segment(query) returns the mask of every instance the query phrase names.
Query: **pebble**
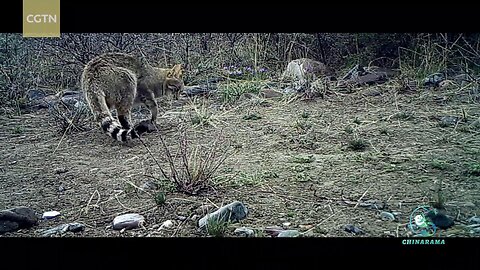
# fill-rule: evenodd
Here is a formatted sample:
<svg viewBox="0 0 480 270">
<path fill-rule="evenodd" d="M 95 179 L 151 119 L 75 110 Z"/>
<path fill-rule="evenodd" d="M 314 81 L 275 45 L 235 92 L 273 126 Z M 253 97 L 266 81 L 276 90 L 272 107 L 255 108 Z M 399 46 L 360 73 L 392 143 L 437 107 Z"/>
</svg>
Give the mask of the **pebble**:
<svg viewBox="0 0 480 270">
<path fill-rule="evenodd" d="M 119 216 L 115 217 L 113 221 L 113 229 L 116 230 L 121 230 L 132 229 L 140 227 L 144 221 L 144 217 L 143 216 L 138 214 L 133 213 L 131 214 L 126 214 Z"/>
<path fill-rule="evenodd" d="M 277 237 L 296 237 L 300 236 L 300 232 L 296 230 L 285 230 L 281 232 L 280 232 Z"/>
<path fill-rule="evenodd" d="M 50 211 L 43 213 L 42 218 L 45 219 L 50 219 L 60 216 L 61 213 L 57 211 Z"/>
<path fill-rule="evenodd" d="M 380 213 L 380 218 L 384 221 L 394 221 L 395 219 L 395 218 L 394 214 L 387 212 L 384 211 Z"/>
<path fill-rule="evenodd" d="M 345 226 L 345 231 L 352 233 L 356 235 L 360 234 L 364 234 L 364 231 L 357 227 L 353 225 L 349 224 Z"/>
<path fill-rule="evenodd" d="M 172 220 L 168 220 L 164 222 L 163 222 L 161 226 L 160 225 L 160 229 L 166 229 L 171 228 L 174 224 Z"/>
<path fill-rule="evenodd" d="M 253 230 L 249 228 L 245 227 L 242 227 L 235 229 L 234 234 L 238 236 L 245 237 L 253 237 L 255 234 Z"/>
</svg>

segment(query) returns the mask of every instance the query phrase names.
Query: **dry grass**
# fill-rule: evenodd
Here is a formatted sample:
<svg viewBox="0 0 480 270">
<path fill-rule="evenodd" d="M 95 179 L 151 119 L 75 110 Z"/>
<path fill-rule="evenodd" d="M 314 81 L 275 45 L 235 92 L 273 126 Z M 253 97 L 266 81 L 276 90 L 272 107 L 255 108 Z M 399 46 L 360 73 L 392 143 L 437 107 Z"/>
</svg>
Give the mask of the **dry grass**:
<svg viewBox="0 0 480 270">
<path fill-rule="evenodd" d="M 172 132 L 179 129 L 171 118 L 162 118 L 160 132 L 148 134 L 143 140 L 162 167 L 169 168 L 171 159 L 182 167 L 182 146 L 187 158 L 209 153 L 220 129 L 236 150 L 223 164 L 212 179 L 217 192 L 194 196 L 181 193 L 168 181 L 159 181 L 165 196 L 164 203 L 157 206 L 151 192 L 139 189 L 145 181 L 162 178 L 156 162 L 140 142 L 127 146 L 112 142 L 98 130 L 67 135 L 59 145 L 60 137 L 40 124 L 47 116 L 41 112 L 14 117 L 2 117 L 0 135 L 2 142 L 1 182 L 0 207 L 5 208 L 15 205 L 28 205 L 39 211 L 57 210 L 63 213 L 63 219 L 13 234 L 17 236 L 35 236 L 42 229 L 64 222 L 82 222 L 86 224 L 85 236 L 119 236 L 119 232 L 106 228 L 117 214 L 135 212 L 146 216 L 145 228 L 124 232 L 128 236 L 199 236 L 192 220 L 177 222 L 173 230 L 159 230 L 157 226 L 167 219 L 177 220 L 177 216 L 192 217 L 202 205 L 218 206 L 240 199 L 252 212 L 239 226 L 248 226 L 260 231 L 265 227 L 290 222 L 291 227 L 318 237 L 351 236 L 343 230 L 344 224 L 354 224 L 367 232 L 364 236 L 407 235 L 405 227 L 409 214 L 416 206 L 435 202 L 440 185 L 445 207 L 450 214 L 457 217 L 457 225 L 479 211 L 478 177 L 475 173 L 480 159 L 479 131 L 474 124 L 480 113 L 476 97 L 471 95 L 468 88 L 444 90 L 419 90 L 413 93 L 401 94 L 399 83 L 392 81 L 381 86 L 372 87 L 382 94 L 375 96 L 364 95 L 373 88 L 358 88 L 353 94 L 342 96 L 331 95 L 310 102 L 298 101 L 271 101 L 268 107 L 250 103 L 244 103 L 224 109 L 211 109 L 210 114 L 224 118 L 216 127 L 187 125 L 185 131 L 189 146 L 202 145 L 197 151 L 179 143 L 185 140 Z M 379 210 L 363 207 L 370 199 L 385 203 L 387 211 L 400 213 L 396 222 L 379 221 Z M 359 152 L 348 150 L 348 142 L 357 137 L 369 145 L 364 151 Z M 441 127 L 437 123 L 442 116 L 456 116 L 466 120 L 451 126 Z M 459 226 L 441 233 L 445 236 L 471 236 Z M 254 121 L 244 119 L 253 109 L 261 118 Z M 192 169 L 183 174 L 177 173 L 179 179 L 198 174 Z M 297 156 L 312 157 L 308 162 L 293 162 Z M 136 192 L 125 192 L 127 181 L 131 183 Z M 170 150 L 171 158 L 166 155 L 161 137 Z M 66 167 L 67 173 L 56 174 L 55 168 Z M 307 122 L 304 129 L 294 124 L 297 120 Z M 19 124 L 24 131 L 21 135 L 14 130 Z M 230 225 L 227 235 L 233 232 L 234 225 Z M 206 100 L 206 106 L 210 106 L 213 100 Z M 442 169 L 437 164 L 449 164 Z M 65 191 L 58 191 L 61 184 Z M 199 168 L 190 163 L 191 168 Z"/>
</svg>

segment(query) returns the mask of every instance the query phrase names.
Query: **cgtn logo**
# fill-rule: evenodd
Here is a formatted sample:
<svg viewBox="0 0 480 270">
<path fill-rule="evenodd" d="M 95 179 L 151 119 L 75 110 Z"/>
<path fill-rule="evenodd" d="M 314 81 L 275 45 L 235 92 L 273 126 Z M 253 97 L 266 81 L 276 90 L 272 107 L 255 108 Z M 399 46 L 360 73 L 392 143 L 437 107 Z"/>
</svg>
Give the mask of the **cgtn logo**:
<svg viewBox="0 0 480 270">
<path fill-rule="evenodd" d="M 57 23 L 57 16 L 56 14 L 50 15 L 52 14 L 28 14 L 26 17 L 27 24 L 28 23 Z"/>
</svg>

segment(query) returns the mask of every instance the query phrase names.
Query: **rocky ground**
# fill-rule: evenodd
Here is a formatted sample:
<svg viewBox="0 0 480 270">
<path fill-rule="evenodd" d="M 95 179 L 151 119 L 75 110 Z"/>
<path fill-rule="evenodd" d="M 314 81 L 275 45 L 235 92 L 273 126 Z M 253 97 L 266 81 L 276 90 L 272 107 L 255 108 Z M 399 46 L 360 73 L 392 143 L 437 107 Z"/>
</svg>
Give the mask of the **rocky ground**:
<svg viewBox="0 0 480 270">
<path fill-rule="evenodd" d="M 23 114 L 5 113 L 0 118 L 0 210 L 23 206 L 34 210 L 39 216 L 46 211 L 58 211 L 60 215 L 50 219 L 41 219 L 35 226 L 5 233 L 1 236 L 29 237 L 46 235 L 44 231 L 66 223 L 80 223 L 83 227 L 76 232 L 65 231 L 64 236 L 92 237 L 143 236 L 179 237 L 207 236 L 205 232 L 198 229 L 198 220 L 206 214 L 235 201 L 241 202 L 249 210 L 246 218 L 227 227 L 224 235 L 234 235 L 237 227 L 248 227 L 259 237 L 271 236 L 276 228 L 294 230 L 304 236 L 323 237 L 404 237 L 413 235 L 407 227 L 412 211 L 419 206 L 430 205 L 441 198 L 446 213 L 455 223 L 450 228 L 437 230 L 436 236 L 472 237 L 480 235 L 474 217 L 480 213 L 480 95 L 478 88 L 453 84 L 432 88 L 409 88 L 395 80 L 378 85 L 357 87 L 349 93 L 336 92 L 309 100 L 302 100 L 289 95 L 272 98 L 251 97 L 243 98 L 231 106 L 224 106 L 214 98 L 200 97 L 167 104 L 163 117 L 158 120 L 159 132 L 147 134 L 142 140 L 125 145 L 113 141 L 92 124 L 87 124 L 85 129 L 67 133 L 59 133 L 47 109 L 34 110 Z M 203 145 L 207 147 L 221 137 L 225 151 L 232 151 L 213 178 L 213 188 L 197 195 L 189 195 L 176 191 L 174 186 L 162 178 L 157 162 L 164 168 L 168 168 L 165 152 L 160 141 L 160 135 L 174 154 L 179 149 L 179 126 L 185 126 L 190 146 Z M 114 230 L 112 223 L 115 217 L 128 213 L 141 214 L 145 221 L 136 229 Z M 164 202 L 158 203 L 159 191 L 165 194 Z"/>
</svg>

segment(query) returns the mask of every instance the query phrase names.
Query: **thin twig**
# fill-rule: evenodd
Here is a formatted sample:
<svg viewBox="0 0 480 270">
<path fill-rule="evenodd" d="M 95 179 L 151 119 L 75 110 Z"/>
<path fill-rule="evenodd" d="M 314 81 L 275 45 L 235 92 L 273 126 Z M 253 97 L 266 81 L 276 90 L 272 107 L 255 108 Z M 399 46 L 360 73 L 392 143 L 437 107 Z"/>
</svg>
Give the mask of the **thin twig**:
<svg viewBox="0 0 480 270">
<path fill-rule="evenodd" d="M 373 184 L 369 186 L 362 195 L 359 199 L 354 207 L 354 209 L 358 206 L 363 198 L 367 193 L 369 189 L 373 186 Z"/>
</svg>

